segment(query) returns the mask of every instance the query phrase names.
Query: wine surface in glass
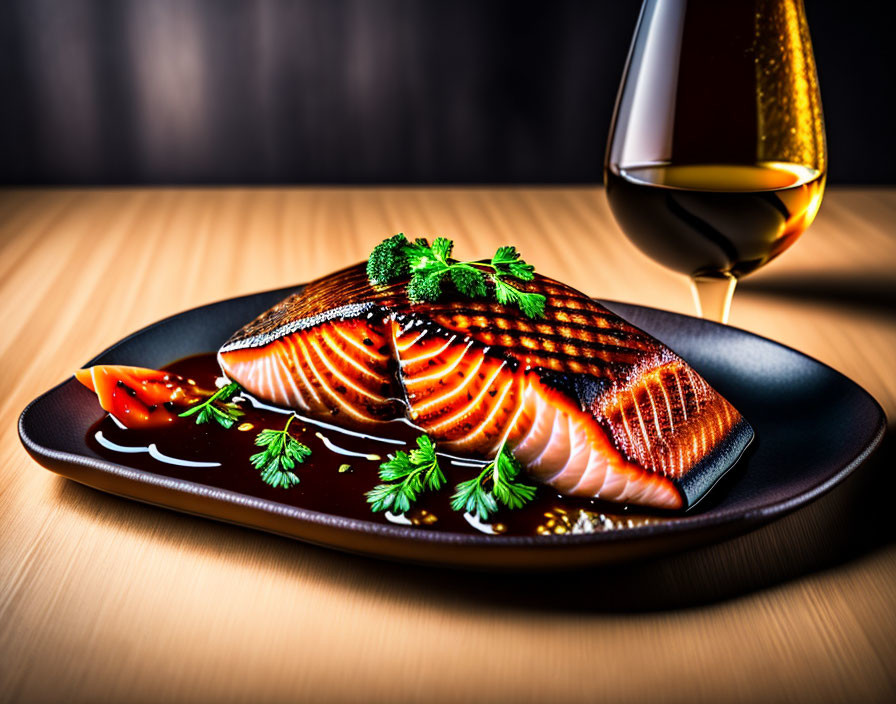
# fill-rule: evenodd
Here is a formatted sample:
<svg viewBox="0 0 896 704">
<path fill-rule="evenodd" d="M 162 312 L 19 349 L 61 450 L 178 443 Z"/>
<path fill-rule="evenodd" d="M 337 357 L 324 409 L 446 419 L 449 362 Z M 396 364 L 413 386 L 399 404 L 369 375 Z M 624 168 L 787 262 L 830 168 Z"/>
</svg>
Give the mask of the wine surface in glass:
<svg viewBox="0 0 896 704">
<path fill-rule="evenodd" d="M 781 162 L 761 162 L 751 165 L 707 164 L 678 165 L 652 164 L 621 168 L 608 166 L 605 177 L 607 196 L 613 213 L 632 242 L 647 255 L 668 267 L 693 277 L 742 276 L 753 271 L 777 256 L 791 245 L 812 222 L 820 204 L 825 181 L 823 172 L 806 166 Z"/>
</svg>

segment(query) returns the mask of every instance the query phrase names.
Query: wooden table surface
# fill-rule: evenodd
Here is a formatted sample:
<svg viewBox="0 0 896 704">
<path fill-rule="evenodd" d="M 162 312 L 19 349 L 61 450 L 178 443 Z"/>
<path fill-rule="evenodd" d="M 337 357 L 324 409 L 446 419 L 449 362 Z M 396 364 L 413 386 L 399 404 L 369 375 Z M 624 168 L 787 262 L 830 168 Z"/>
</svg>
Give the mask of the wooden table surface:
<svg viewBox="0 0 896 704">
<path fill-rule="evenodd" d="M 892 424 L 882 450 L 842 485 L 812 505 L 751 534 L 710 547 L 650 562 L 580 573 L 525 578 L 460 573 L 381 563 L 127 501 L 60 479 L 31 461 L 16 438 L 16 419 L 27 402 L 125 334 L 176 311 L 227 297 L 301 282 L 365 257 L 374 243 L 395 232 L 454 237 L 460 253 L 483 256 L 500 244 L 514 243 L 539 270 L 595 295 L 690 313 L 692 303 L 683 281 L 641 256 L 621 235 L 598 188 L 510 188 L 366 189 L 252 189 L 15 190 L 0 192 L 0 439 L 0 701 L 159 702 L 552 700 L 669 701 L 892 701 L 896 696 L 896 555 L 893 523 L 894 441 Z M 791 345 L 848 374 L 877 397 L 891 419 L 896 418 L 896 189 L 830 189 L 814 226 L 791 251 L 741 285 L 730 323 Z"/>
</svg>

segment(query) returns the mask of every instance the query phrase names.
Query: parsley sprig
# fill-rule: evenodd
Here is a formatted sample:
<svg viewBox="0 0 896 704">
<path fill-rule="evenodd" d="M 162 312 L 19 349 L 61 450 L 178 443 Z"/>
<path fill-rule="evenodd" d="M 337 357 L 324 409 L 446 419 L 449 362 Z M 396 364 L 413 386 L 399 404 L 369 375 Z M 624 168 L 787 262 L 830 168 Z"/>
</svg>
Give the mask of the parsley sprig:
<svg viewBox="0 0 896 704">
<path fill-rule="evenodd" d="M 275 488 L 288 488 L 301 482 L 298 476 L 292 471 L 298 463 L 302 463 L 311 453 L 310 448 L 296 440 L 289 432 L 289 427 L 296 416 L 292 414 L 282 430 L 263 429 L 256 437 L 255 445 L 266 449 L 251 456 L 250 461 L 255 468 L 261 470 L 261 477 L 264 482 Z"/>
<path fill-rule="evenodd" d="M 296 415 L 291 415 L 282 430 L 264 429 L 255 437 L 255 445 L 266 448 L 261 452 L 252 455 L 249 460 L 255 468 L 261 470 L 261 477 L 264 482 L 276 488 L 288 488 L 299 483 L 299 479 L 293 471 L 297 463 L 302 463 L 311 453 L 310 448 L 296 440 L 289 432 L 289 427 Z M 204 401 L 196 404 L 178 416 L 187 417 L 195 414 L 197 425 L 214 421 L 229 430 L 244 413 L 236 404 L 228 402 L 241 388 L 239 384 L 233 382 L 221 388 Z"/>
<path fill-rule="evenodd" d="M 456 486 L 451 505 L 454 510 L 466 512 L 477 515 L 480 520 L 484 521 L 499 509 L 499 504 L 511 509 L 520 508 L 533 499 L 536 492 L 536 487 L 516 481 L 522 470 L 522 466 L 509 450 L 502 444 L 496 456 L 482 471 L 477 477 L 461 483 Z"/>
<path fill-rule="evenodd" d="M 195 421 L 198 425 L 214 421 L 226 429 L 230 428 L 243 413 L 236 404 L 227 402 L 240 390 L 239 384 L 233 382 L 221 388 L 204 401 L 192 406 L 187 410 L 179 414 L 179 417 L 187 417 L 197 414 Z"/>
<path fill-rule="evenodd" d="M 420 493 L 427 490 L 436 491 L 445 486 L 446 480 L 439 466 L 435 446 L 427 435 L 417 437 L 417 448 L 409 452 L 398 451 L 392 459 L 380 465 L 379 477 L 384 482 L 365 494 L 373 512 L 389 511 L 395 514 L 402 514 L 408 511 Z M 476 515 L 484 522 L 502 506 L 512 509 L 520 508 L 533 499 L 537 488 L 517 480 L 523 467 L 503 444 L 494 459 L 482 469 L 479 475 L 456 486 L 451 505 L 454 510 L 468 512 Z"/>
<path fill-rule="evenodd" d="M 541 294 L 526 291 L 513 284 L 511 280 L 530 281 L 534 278 L 534 267 L 525 262 L 514 246 L 501 246 L 489 261 L 459 261 L 451 258 L 453 241 L 442 237 L 436 238 L 431 245 L 426 239 L 419 238 L 410 243 L 402 233 L 385 240 L 374 248 L 367 262 L 367 275 L 374 285 L 390 283 L 410 273 L 407 290 L 409 298 L 415 301 L 436 301 L 442 296 L 446 283 L 450 282 L 459 293 L 471 298 L 482 298 L 488 295 L 488 283 L 492 283 L 496 300 L 505 305 L 516 305 L 527 317 L 536 318 L 544 315 L 545 297 Z"/>
<path fill-rule="evenodd" d="M 425 490 L 438 490 L 445 484 L 446 480 L 440 468 L 435 452 L 435 447 L 428 436 L 423 435 L 417 438 L 417 448 L 408 452 L 398 450 L 393 458 L 381 464 L 379 470 L 380 479 L 386 483 L 378 485 L 366 495 L 372 511 L 389 511 L 395 514 L 402 514 L 408 511 L 419 494 Z"/>
</svg>

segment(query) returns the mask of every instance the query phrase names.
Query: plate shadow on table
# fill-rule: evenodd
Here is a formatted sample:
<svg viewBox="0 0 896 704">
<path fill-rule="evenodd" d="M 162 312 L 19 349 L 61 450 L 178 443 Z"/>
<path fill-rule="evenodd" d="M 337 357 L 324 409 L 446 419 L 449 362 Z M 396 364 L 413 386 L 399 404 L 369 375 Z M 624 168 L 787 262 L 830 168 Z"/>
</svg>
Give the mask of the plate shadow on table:
<svg viewBox="0 0 896 704">
<path fill-rule="evenodd" d="M 877 452 L 841 484 L 810 505 L 745 535 L 683 553 L 626 564 L 560 573 L 495 574 L 406 565 L 350 555 L 239 527 L 181 514 L 116 497 L 58 478 L 59 503 L 93 520 L 99 514 L 122 530 L 140 532 L 149 539 L 174 541 L 186 554 L 218 554 L 223 559 L 240 560 L 253 553 L 269 569 L 300 581 L 309 570 L 317 580 L 333 580 L 335 588 L 375 591 L 406 603 L 424 593 L 431 599 L 443 599 L 444 605 L 547 613 L 637 613 L 696 607 L 741 597 L 854 561 L 891 545 L 896 537 L 896 525 L 890 518 L 896 487 L 896 428 L 890 428 Z M 161 521 L 171 526 L 162 534 L 157 528 Z"/>
<path fill-rule="evenodd" d="M 817 303 L 838 309 L 896 319 L 896 279 L 892 275 L 872 274 L 867 275 L 847 274 L 796 274 L 749 277 L 738 283 L 738 296 L 782 297 L 792 302 Z"/>
</svg>

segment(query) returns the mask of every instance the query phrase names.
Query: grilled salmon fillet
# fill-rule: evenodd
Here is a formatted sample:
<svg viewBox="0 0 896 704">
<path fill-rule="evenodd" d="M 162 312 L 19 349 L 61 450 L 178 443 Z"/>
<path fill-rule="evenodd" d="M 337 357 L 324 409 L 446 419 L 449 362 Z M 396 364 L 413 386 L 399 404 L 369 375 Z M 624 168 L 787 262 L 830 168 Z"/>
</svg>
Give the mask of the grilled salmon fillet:
<svg viewBox="0 0 896 704">
<path fill-rule="evenodd" d="M 733 407 L 670 349 L 573 288 L 543 276 L 514 285 L 546 296 L 545 317 L 531 320 L 515 308 L 489 300 L 450 299 L 429 304 L 408 300 L 405 281 L 372 287 L 362 263 L 319 279 L 267 311 L 234 334 L 218 351 L 222 371 L 258 399 L 310 414 L 335 416 L 347 426 L 367 425 L 406 417 L 446 450 L 491 458 L 504 442 L 533 478 L 567 495 L 673 509 L 692 506 L 734 464 L 754 435 L 749 425 Z"/>
</svg>

